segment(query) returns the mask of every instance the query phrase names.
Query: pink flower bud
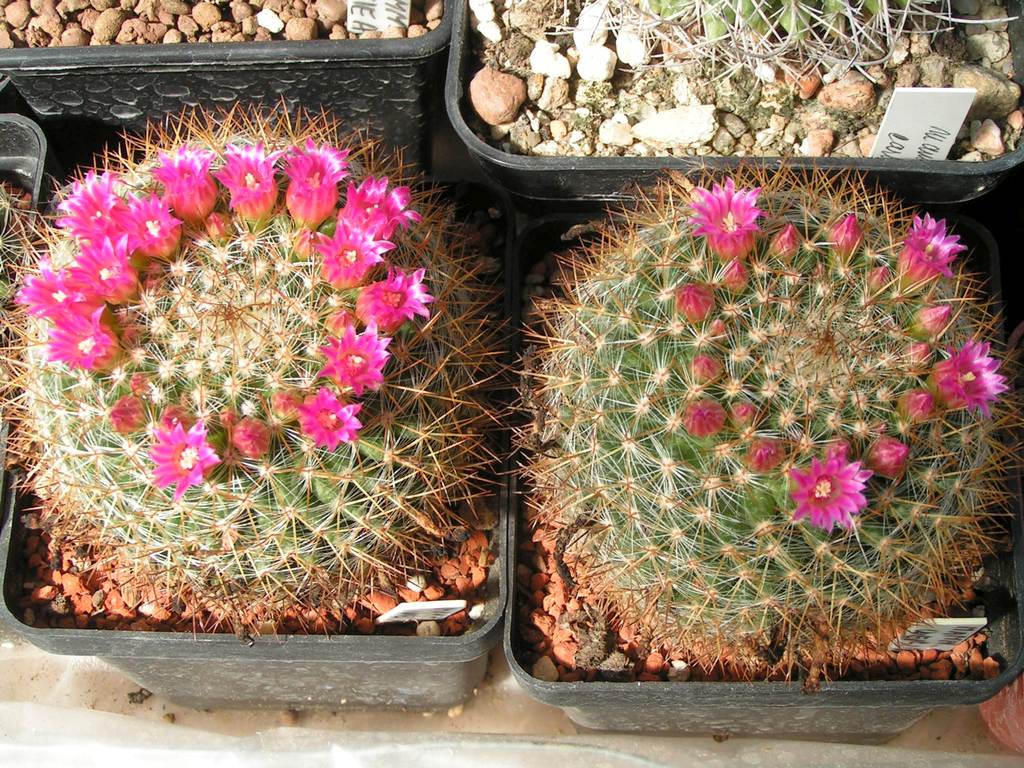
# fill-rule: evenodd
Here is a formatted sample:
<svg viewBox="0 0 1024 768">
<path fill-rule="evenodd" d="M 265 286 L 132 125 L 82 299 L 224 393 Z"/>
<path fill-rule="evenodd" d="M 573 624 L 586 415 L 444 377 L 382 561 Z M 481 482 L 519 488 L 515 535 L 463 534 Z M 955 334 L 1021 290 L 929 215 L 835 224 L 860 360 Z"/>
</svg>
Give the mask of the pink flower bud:
<svg viewBox="0 0 1024 768">
<path fill-rule="evenodd" d="M 866 280 L 868 286 L 871 291 L 876 293 L 881 291 L 890 285 L 893 276 L 891 270 L 886 266 L 880 266 L 872 269 L 867 273 Z"/>
<path fill-rule="evenodd" d="M 136 373 L 131 376 L 129 385 L 133 394 L 137 396 L 144 396 L 150 394 L 150 379 L 144 374 L 140 373 Z"/>
<path fill-rule="evenodd" d="M 276 391 L 271 398 L 271 407 L 274 414 L 279 418 L 285 421 L 290 421 L 298 418 L 298 407 L 303 401 L 302 396 L 296 392 L 286 391 Z"/>
<path fill-rule="evenodd" d="M 932 349 L 931 345 L 925 342 L 913 342 L 909 348 L 907 354 L 911 362 L 922 364 L 927 362 L 931 359 Z"/>
<path fill-rule="evenodd" d="M 720 376 L 724 367 L 721 362 L 707 355 L 696 355 L 691 362 L 691 371 L 696 381 L 703 383 L 712 381 Z"/>
<path fill-rule="evenodd" d="M 338 310 L 330 315 L 325 321 L 325 327 L 328 332 L 335 336 L 342 336 L 348 328 L 355 325 L 354 317 L 348 312 L 344 310 Z"/>
<path fill-rule="evenodd" d="M 830 234 L 830 239 L 833 244 L 832 249 L 844 258 L 852 255 L 860 246 L 863 240 L 863 232 L 858 222 L 855 214 L 849 214 L 833 227 Z"/>
<path fill-rule="evenodd" d="M 903 474 L 909 454 L 909 447 L 897 439 L 884 436 L 878 439 L 871 447 L 868 452 L 865 464 L 877 474 L 890 479 L 896 479 Z"/>
<path fill-rule="evenodd" d="M 709 335 L 713 338 L 717 338 L 726 334 L 726 326 L 724 321 L 719 318 L 715 318 L 711 323 L 708 329 Z"/>
<path fill-rule="evenodd" d="M 676 310 L 685 316 L 690 322 L 695 323 L 703 322 L 709 315 L 715 306 L 714 290 L 710 286 L 705 284 L 691 283 L 678 288 L 675 295 L 675 304 Z"/>
<path fill-rule="evenodd" d="M 688 405 L 683 414 L 683 426 L 692 436 L 700 438 L 708 437 L 717 433 L 723 428 L 726 418 L 726 413 L 720 404 L 712 400 L 700 400 Z"/>
<path fill-rule="evenodd" d="M 950 305 L 945 304 L 921 308 L 916 314 L 910 332 L 913 337 L 923 340 L 936 340 L 948 327 L 952 311 Z"/>
<path fill-rule="evenodd" d="M 897 410 L 901 416 L 911 422 L 919 422 L 925 420 L 931 416 L 934 410 L 935 403 L 933 395 L 925 389 L 916 389 L 907 392 L 898 399 Z"/>
<path fill-rule="evenodd" d="M 220 244 L 224 243 L 232 236 L 232 224 L 229 218 L 223 214 L 217 212 L 213 212 L 205 219 L 204 226 L 207 234 L 213 242 Z"/>
<path fill-rule="evenodd" d="M 746 456 L 746 461 L 749 468 L 756 472 L 767 472 L 773 469 L 781 463 L 785 457 L 785 452 L 782 443 L 774 439 L 762 438 L 753 441 L 748 448 Z"/>
<path fill-rule="evenodd" d="M 724 271 L 722 279 L 722 284 L 730 291 L 734 293 L 739 293 L 745 290 L 748 284 L 748 274 L 746 270 L 738 259 L 734 259 L 727 264 Z"/>
<path fill-rule="evenodd" d="M 146 422 L 146 413 L 142 401 L 134 396 L 128 395 L 119 399 L 111 409 L 110 416 L 113 427 L 120 434 L 128 434 L 141 428 Z"/>
<path fill-rule="evenodd" d="M 219 414 L 219 420 L 222 426 L 230 430 L 238 422 L 239 418 L 236 412 L 230 409 L 226 409 Z"/>
<path fill-rule="evenodd" d="M 192 426 L 194 422 L 193 418 L 186 409 L 178 405 L 169 405 L 162 413 L 160 419 L 161 426 L 165 428 L 171 428 L 176 424 L 181 424 L 186 430 Z"/>
<path fill-rule="evenodd" d="M 782 259 L 790 259 L 798 253 L 803 243 L 803 239 L 795 227 L 792 223 L 787 223 L 785 227 L 774 237 L 769 247 L 769 254 L 776 256 Z"/>
<path fill-rule="evenodd" d="M 294 246 L 294 250 L 300 257 L 307 258 L 313 257 L 316 252 L 314 245 L 316 237 L 316 233 L 308 229 L 302 229 L 295 238 Z"/>
<path fill-rule="evenodd" d="M 248 458 L 258 458 L 265 455 L 269 451 L 271 433 L 267 426 L 261 421 L 253 418 L 244 417 L 231 429 L 231 443 L 242 455 Z"/>
<path fill-rule="evenodd" d="M 739 430 L 753 425 L 758 416 L 758 409 L 753 403 L 747 402 L 740 402 L 732 405 L 730 415 L 731 421 L 735 428 Z"/>
</svg>

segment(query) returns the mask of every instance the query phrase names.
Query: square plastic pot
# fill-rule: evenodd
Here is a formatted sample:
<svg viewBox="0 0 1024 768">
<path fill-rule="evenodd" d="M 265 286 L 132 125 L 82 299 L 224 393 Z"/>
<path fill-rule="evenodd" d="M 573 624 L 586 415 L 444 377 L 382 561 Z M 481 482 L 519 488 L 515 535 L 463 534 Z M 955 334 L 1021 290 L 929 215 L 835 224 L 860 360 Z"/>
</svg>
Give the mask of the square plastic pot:
<svg viewBox="0 0 1024 768">
<path fill-rule="evenodd" d="M 500 639 L 509 592 L 508 566 L 511 499 L 509 464 L 503 461 L 496 490 L 499 519 L 491 534 L 495 560 L 488 573 L 483 613 L 464 635 L 451 637 L 324 635 L 259 636 L 244 641 L 232 634 L 198 634 L 87 629 L 36 628 L 23 623 L 16 609 L 23 585 L 25 529 L 20 518 L 27 497 L 14 490 L 13 473 L 2 474 L 6 428 L 0 423 L 0 524 L 0 622 L 37 647 L 52 654 L 98 657 L 150 691 L 180 705 L 195 708 L 274 709 L 434 709 L 450 707 L 469 698 L 486 673 L 489 653 Z M 466 198 L 474 208 L 494 207 L 502 210 L 507 248 L 512 244 L 513 216 L 506 196 L 502 192 L 471 184 Z M 505 290 L 504 316 L 509 317 L 515 290 Z M 505 288 L 514 274 L 509 253 L 505 254 Z M 501 436 L 503 456 L 508 454 L 508 432 Z M 511 338 L 506 363 L 515 351 Z"/>
<path fill-rule="evenodd" d="M 0 68 L 42 122 L 69 118 L 85 124 L 134 129 L 142 127 L 148 119 L 158 120 L 192 106 L 229 107 L 236 103 L 275 106 L 283 102 L 290 111 L 301 107 L 318 113 L 322 107 L 333 113 L 346 128 L 365 130 L 396 148 L 404 148 L 407 162 L 425 163 L 432 116 L 440 98 L 446 51 L 452 24 L 450 2 L 446 2 L 442 24 L 419 38 L 86 46 L 82 47 L 22 48 L 0 50 Z"/>
<path fill-rule="evenodd" d="M 597 730 L 835 741 L 876 744 L 892 738 L 937 707 L 972 705 L 988 700 L 1024 670 L 1024 550 L 1020 476 L 1015 472 L 1009 480 L 1015 501 L 1012 512 L 1013 553 L 994 557 L 988 570 L 1002 589 L 986 608 L 989 624 L 986 630 L 989 651 L 1004 661 L 1000 676 L 987 680 L 843 681 L 822 683 L 818 693 L 803 694 L 800 682 L 547 682 L 534 678 L 523 664 L 519 637 L 517 599 L 526 595 L 515 585 L 504 634 L 504 649 L 515 679 L 531 697 L 562 709 L 578 727 Z M 538 220 L 521 234 L 515 250 L 521 283 L 531 265 L 544 256 L 571 246 L 561 237 L 572 227 L 600 215 L 596 209 L 591 217 L 548 216 Z M 989 289 L 998 302 L 999 262 L 997 246 L 985 228 L 970 219 L 959 218 L 953 222 L 954 229 L 972 248 L 980 270 L 989 277 Z M 518 521 L 513 516 L 509 533 L 510 551 L 517 554 Z M 516 556 L 509 557 L 509 584 L 515 584 Z"/>
<path fill-rule="evenodd" d="M 783 163 L 792 168 L 854 169 L 901 194 L 906 200 L 930 203 L 956 203 L 979 197 L 992 189 L 1024 160 L 1024 145 L 996 159 L 980 162 L 898 160 L 865 158 L 693 157 L 536 157 L 507 153 L 485 142 L 468 124 L 465 116 L 473 113 L 468 101 L 468 82 L 479 67 L 470 38 L 467 0 L 450 0 L 453 26 L 444 103 L 454 129 L 485 174 L 514 195 L 538 202 L 556 202 L 564 208 L 566 200 L 623 200 L 635 197 L 634 187 L 649 187 L 661 171 L 668 169 L 690 174 L 731 171 L 742 164 L 777 170 Z M 1024 0 L 1008 0 L 1008 12 L 1015 17 L 1008 26 L 1017 82 L 1024 82 Z"/>
</svg>

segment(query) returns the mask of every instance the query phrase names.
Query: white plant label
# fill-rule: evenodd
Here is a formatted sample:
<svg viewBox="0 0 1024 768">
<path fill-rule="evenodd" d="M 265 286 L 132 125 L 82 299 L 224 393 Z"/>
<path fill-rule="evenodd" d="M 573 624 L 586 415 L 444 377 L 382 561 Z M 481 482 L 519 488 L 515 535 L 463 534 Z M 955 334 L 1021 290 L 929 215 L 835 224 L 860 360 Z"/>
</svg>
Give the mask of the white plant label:
<svg viewBox="0 0 1024 768">
<path fill-rule="evenodd" d="M 945 160 L 974 100 L 977 90 L 970 88 L 957 88 L 901 87 L 895 89 L 871 153 L 872 158 L 932 160 Z"/>
<path fill-rule="evenodd" d="M 926 620 L 911 626 L 889 646 L 889 651 L 910 650 L 930 650 L 948 651 L 984 628 L 988 622 L 985 618 L 964 617 L 966 618 L 943 618 Z"/>
<path fill-rule="evenodd" d="M 358 34 L 371 31 L 378 31 L 382 32 L 395 27 L 408 28 L 410 18 L 411 0 L 349 0 L 347 12 L 346 28 L 349 33 Z"/>
<path fill-rule="evenodd" d="M 378 617 L 374 623 L 378 624 L 408 622 L 415 622 L 431 620 L 439 621 L 445 619 L 466 608 L 467 600 L 444 600 L 402 603 Z"/>
</svg>

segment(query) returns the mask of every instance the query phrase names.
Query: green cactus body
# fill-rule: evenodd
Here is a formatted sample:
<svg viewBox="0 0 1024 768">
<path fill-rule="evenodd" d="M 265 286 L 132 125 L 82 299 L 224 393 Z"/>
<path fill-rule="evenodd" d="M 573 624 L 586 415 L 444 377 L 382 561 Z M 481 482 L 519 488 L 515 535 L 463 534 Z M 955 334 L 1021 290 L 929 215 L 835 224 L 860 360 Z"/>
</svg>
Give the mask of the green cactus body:
<svg viewBox="0 0 1024 768">
<path fill-rule="evenodd" d="M 872 286 L 871 270 L 895 263 L 909 216 L 886 196 L 868 194 L 857 179 L 807 180 L 787 172 L 761 181 L 762 229 L 745 264 L 745 285 L 730 279 L 730 263 L 715 255 L 688 222 L 684 190 L 674 186 L 591 248 L 573 254 L 564 269 L 563 297 L 540 302 L 542 329 L 536 332 L 528 377 L 539 433 L 527 435 L 525 444 L 534 447 L 526 466 L 536 518 L 565 533 L 566 562 L 592 595 L 599 595 L 650 640 L 675 646 L 729 647 L 744 653 L 784 637 L 791 648 L 807 648 L 823 636 L 831 642 L 856 642 L 888 634 L 923 612 L 930 597 L 947 606 L 957 598 L 956 580 L 972 573 L 991 544 L 993 516 L 1005 501 L 1002 470 L 1008 455 L 998 433 L 1013 417 L 1003 404 L 988 418 L 963 408 L 940 409 L 926 419 L 910 419 L 898 405 L 907 392 L 929 388 L 929 373 L 948 348 L 995 334 L 996 324 L 976 280 L 964 272 L 922 288 L 903 289 L 895 275 Z M 895 480 L 876 473 L 866 488 L 867 506 L 848 529 L 824 530 L 794 518 L 790 473 L 842 444 L 852 457 L 865 458 L 882 435 L 909 447 L 909 456 Z M 714 306 L 695 321 L 680 314 L 675 296 L 686 285 L 711 286 Z M 951 305 L 950 321 L 921 348 L 915 319 L 923 306 Z M 830 245 L 833 226 L 852 212 L 863 226 L 863 239 L 847 257 Z M 688 407 L 706 402 L 730 415 L 710 436 L 688 423 Z M 772 238 L 788 223 L 794 224 L 804 243 L 795 253 L 773 254 Z M 779 448 L 772 462 L 754 452 L 762 444 Z"/>
<path fill-rule="evenodd" d="M 343 311 L 352 315 L 358 289 L 338 290 L 323 279 L 318 256 L 301 247 L 303 227 L 279 204 L 272 215 L 255 225 L 229 213 L 223 191 L 215 209 L 227 219 L 227 233 L 214 239 L 203 228 L 186 225 L 177 255 L 145 271 L 137 300 L 111 308 L 120 329 L 122 357 L 105 371 L 83 370 L 47 362 L 47 321 L 27 318 L 18 382 L 23 394 L 17 405 L 20 455 L 30 470 L 30 486 L 43 501 L 49 522 L 60 539 L 97 543 L 151 582 L 205 604 L 239 626 L 256 626 L 283 610 L 308 605 L 338 609 L 355 595 L 423 568 L 427 559 L 460 522 L 458 507 L 484 492 L 494 450 L 485 434 L 494 421 L 484 390 L 496 373 L 500 344 L 486 313 L 495 298 L 474 276 L 473 253 L 457 240 L 453 213 L 433 193 L 413 191 L 411 206 L 424 220 L 394 234 L 388 262 L 399 269 L 427 269 L 427 284 L 435 299 L 429 321 L 409 322 L 393 333 L 382 387 L 363 395 L 359 439 L 331 450 L 314 443 L 287 408 L 324 385 L 322 348 L 333 335 L 329 321 Z M 211 148 L 221 159 L 225 145 L 264 141 L 271 150 L 303 145 L 306 139 L 341 146 L 334 125 L 319 119 L 298 127 L 281 120 L 260 128 L 235 116 L 208 130 L 201 114 L 176 131 L 129 145 L 127 159 L 109 157 L 101 168 L 118 174 L 128 190 L 159 190 L 151 175 L 158 151 L 185 145 Z M 175 501 L 173 488 L 157 487 L 149 454 L 156 429 L 172 407 L 184 424 L 203 422 L 221 462 Z M 248 456 L 232 443 L 232 426 L 246 417 L 267 426 L 269 443 Z M 41 233 L 54 268 L 69 263 L 79 249 L 61 230 L 48 228 Z M 400 179 L 402 171 L 361 152 L 349 156 L 351 182 L 386 173 Z M 142 402 L 144 415 L 137 425 L 117 426 L 111 414 L 123 397 Z"/>
</svg>

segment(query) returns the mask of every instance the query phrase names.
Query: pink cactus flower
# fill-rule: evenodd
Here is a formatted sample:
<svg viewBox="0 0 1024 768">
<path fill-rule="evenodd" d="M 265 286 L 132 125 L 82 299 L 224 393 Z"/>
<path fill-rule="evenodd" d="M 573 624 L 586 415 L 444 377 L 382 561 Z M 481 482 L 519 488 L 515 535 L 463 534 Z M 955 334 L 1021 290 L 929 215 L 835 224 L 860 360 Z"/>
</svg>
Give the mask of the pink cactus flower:
<svg viewBox="0 0 1024 768">
<path fill-rule="evenodd" d="M 697 382 L 706 383 L 710 382 L 718 378 L 722 374 L 723 366 L 720 361 L 710 356 L 701 354 L 693 357 L 690 367 L 691 372 Z"/>
<path fill-rule="evenodd" d="M 111 409 L 110 418 L 115 431 L 121 434 L 129 434 L 142 428 L 147 421 L 145 408 L 141 400 L 133 395 L 127 395 L 120 398 Z"/>
<path fill-rule="evenodd" d="M 249 417 L 243 417 L 231 426 L 230 432 L 232 445 L 242 456 L 253 459 L 265 456 L 269 451 L 271 436 L 269 428 L 261 420 Z"/>
<path fill-rule="evenodd" d="M 105 370 L 115 362 L 121 351 L 117 337 L 108 325 L 104 307 L 99 307 L 87 313 L 71 311 L 59 317 L 50 331 L 48 342 L 48 357 L 51 362 L 62 362 L 69 366 L 90 370 Z"/>
<path fill-rule="evenodd" d="M 936 340 L 948 328 L 952 313 L 952 307 L 947 304 L 943 304 L 921 308 L 916 314 L 909 333 L 915 338 L 923 340 Z"/>
<path fill-rule="evenodd" d="M 297 149 L 288 156 L 284 171 L 289 180 L 285 198 L 288 211 L 295 220 L 311 229 L 316 227 L 334 212 L 338 202 L 338 183 L 347 176 L 347 150 L 342 150 L 326 145 L 318 147 L 312 139 L 308 139 L 303 150 Z"/>
<path fill-rule="evenodd" d="M 933 396 L 929 391 L 922 389 L 914 389 L 903 394 L 899 399 L 897 405 L 897 411 L 903 418 L 911 422 L 920 422 L 926 420 L 933 414 L 935 407 L 935 401 Z"/>
<path fill-rule="evenodd" d="M 298 392 L 280 390 L 273 393 L 271 397 L 271 409 L 275 416 L 284 421 L 292 421 L 298 418 L 298 408 L 302 401 L 302 397 Z"/>
<path fill-rule="evenodd" d="M 694 402 L 688 405 L 684 411 L 683 418 L 683 427 L 694 437 L 703 438 L 711 436 L 719 432 L 725 424 L 727 414 L 720 404 L 712 400 L 705 399 Z"/>
<path fill-rule="evenodd" d="M 828 452 L 825 460 L 812 459 L 810 468 L 804 470 L 792 469 L 789 474 L 793 484 L 790 495 L 796 506 L 793 516 L 795 521 L 809 516 L 811 524 L 826 531 L 831 531 L 835 525 L 848 528 L 853 525 L 853 517 L 867 507 L 867 500 L 862 492 L 874 472 L 862 468 L 860 462 L 851 462 L 847 459 L 845 450 L 834 450 Z"/>
<path fill-rule="evenodd" d="M 354 327 L 350 325 L 345 329 L 340 338 L 329 338 L 327 345 L 320 349 L 328 362 L 318 375 L 322 377 L 330 378 L 344 390 L 349 388 L 355 396 L 361 396 L 365 390 L 377 390 L 383 382 L 383 370 L 390 356 L 386 350 L 392 339 L 388 337 L 379 337 L 375 326 L 371 323 L 362 334 L 357 334 Z"/>
<path fill-rule="evenodd" d="M 723 271 L 721 281 L 723 286 L 732 293 L 741 293 L 746 289 L 749 283 L 749 278 L 748 273 L 739 259 L 734 259 L 728 263 Z"/>
<path fill-rule="evenodd" d="M 95 241 L 107 237 L 116 237 L 118 233 L 118 218 L 126 208 L 125 203 L 117 193 L 116 188 L 118 180 L 115 175 L 107 173 L 99 175 L 91 170 L 83 180 L 74 182 L 70 193 L 58 206 L 58 210 L 65 214 L 56 220 L 56 226 L 67 229 L 71 235 L 83 243 Z"/>
<path fill-rule="evenodd" d="M 228 145 L 225 150 L 223 168 L 213 175 L 228 189 L 230 196 L 230 208 L 243 218 L 255 222 L 263 220 L 273 212 L 278 200 L 278 184 L 275 175 L 275 164 L 284 151 L 267 152 L 263 143 L 248 146 Z"/>
<path fill-rule="evenodd" d="M 956 352 L 948 351 L 950 357 L 936 364 L 931 377 L 933 387 L 940 401 L 947 407 L 953 409 L 965 408 L 976 409 L 987 417 L 990 413 L 989 404 L 997 400 L 999 395 L 1009 389 L 1005 376 L 997 373 L 999 361 L 989 356 L 990 344 L 968 341 Z"/>
<path fill-rule="evenodd" d="M 320 388 L 315 396 L 309 396 L 298 408 L 298 418 L 303 432 L 313 440 L 315 444 L 333 450 L 342 442 L 349 443 L 354 442 L 362 425 L 356 417 L 362 408 L 360 404 L 343 404 L 329 388 Z"/>
<path fill-rule="evenodd" d="M 411 201 L 411 189 L 406 186 L 400 186 L 388 191 L 390 181 L 385 177 L 375 178 L 370 176 L 357 187 L 350 183 L 347 189 L 345 204 L 338 217 L 346 220 L 355 227 L 363 229 L 375 239 L 382 240 L 390 240 L 398 226 L 406 228 L 413 222 L 422 221 L 422 216 L 414 210 L 408 210 L 408 206 Z"/>
<path fill-rule="evenodd" d="M 349 221 L 339 218 L 334 235 L 330 237 L 318 233 L 313 240 L 313 247 L 323 258 L 322 270 L 324 278 L 333 286 L 341 290 L 352 288 L 362 285 L 374 266 L 384 261 L 383 254 L 394 248 L 393 244 L 387 241 L 376 240 L 365 230 L 353 225 Z"/>
<path fill-rule="evenodd" d="M 760 188 L 736 190 L 733 179 L 728 178 L 723 185 L 715 184 L 710 191 L 702 188 L 695 188 L 691 205 L 695 214 L 690 218 L 694 236 L 704 236 L 712 252 L 726 260 L 744 258 L 753 248 L 756 234 L 760 231 L 757 219 L 765 214 L 756 207 Z"/>
<path fill-rule="evenodd" d="M 867 273 L 866 280 L 868 287 L 872 292 L 877 293 L 886 289 L 891 283 L 893 275 L 890 269 L 886 266 L 879 266 L 872 269 Z"/>
<path fill-rule="evenodd" d="M 927 213 L 923 219 L 917 215 L 913 218 L 911 228 L 904 241 L 903 248 L 898 258 L 898 269 L 900 273 L 901 284 L 904 288 L 929 281 L 940 276 L 953 277 L 950 265 L 959 253 L 967 249 L 959 243 L 959 236 L 947 234 L 945 220 L 935 220 Z"/>
<path fill-rule="evenodd" d="M 746 455 L 746 464 L 753 471 L 761 473 L 769 472 L 780 464 L 785 458 L 785 447 L 780 441 L 769 438 L 760 438 L 752 441 L 749 446 Z"/>
<path fill-rule="evenodd" d="M 120 304 L 137 299 L 139 288 L 138 275 L 130 260 L 129 238 L 126 234 L 115 240 L 108 238 L 84 245 L 77 258 L 76 263 L 69 271 L 68 282 L 73 289 L 89 297 L 95 297 L 114 304 Z"/>
<path fill-rule="evenodd" d="M 784 260 L 790 259 L 798 253 L 803 244 L 803 238 L 792 223 L 787 223 L 785 227 L 778 233 L 773 238 L 769 247 L 769 254 Z"/>
<path fill-rule="evenodd" d="M 192 225 L 200 225 L 216 207 L 219 191 L 209 169 L 217 156 L 212 151 L 179 146 L 173 153 L 159 152 L 158 157 L 160 163 L 152 172 L 153 178 L 163 185 L 166 199 L 176 216 Z"/>
<path fill-rule="evenodd" d="M 433 297 L 427 294 L 422 284 L 425 273 L 424 269 L 417 270 L 408 275 L 396 269 L 391 269 L 386 280 L 374 283 L 364 288 L 357 299 L 355 310 L 357 317 L 366 325 L 374 324 L 385 333 L 392 333 L 415 316 L 429 318 L 430 313 L 426 305 L 433 301 Z"/>
<path fill-rule="evenodd" d="M 177 252 L 180 243 L 182 222 L 170 214 L 168 203 L 154 194 L 146 198 L 132 198 L 129 202 L 126 210 L 120 217 L 120 230 L 128 234 L 130 250 L 145 260 L 150 259 L 168 260 Z"/>
<path fill-rule="evenodd" d="M 29 315 L 52 320 L 68 312 L 73 311 L 80 313 L 93 310 L 103 302 L 98 297 L 90 297 L 71 286 L 68 273 L 63 269 L 54 272 L 48 260 L 44 259 L 40 261 L 39 274 L 29 276 L 25 279 L 23 287 L 18 291 L 15 301 L 25 307 Z"/>
<path fill-rule="evenodd" d="M 157 428 L 154 432 L 154 440 L 149 456 L 155 465 L 153 476 L 156 487 L 164 488 L 175 485 L 174 501 L 178 502 L 190 486 L 201 484 L 207 471 L 221 462 L 220 458 L 207 441 L 207 430 L 203 423 L 196 423 L 187 430 L 178 421 L 173 424 Z"/>
<path fill-rule="evenodd" d="M 847 258 L 854 254 L 863 242 L 864 234 L 855 214 L 849 214 L 831 228 L 830 239 L 832 243 L 832 249 L 842 257 Z"/>
<path fill-rule="evenodd" d="M 678 288 L 675 294 L 675 309 L 692 323 L 700 323 L 707 319 L 715 306 L 714 288 L 706 284 L 690 283 Z"/>
<path fill-rule="evenodd" d="M 897 439 L 882 435 L 869 449 L 865 461 L 866 465 L 878 475 L 891 479 L 898 479 L 904 472 L 910 451 L 909 447 Z"/>
<path fill-rule="evenodd" d="M 759 414 L 758 408 L 753 403 L 747 402 L 739 402 L 732 405 L 730 409 L 730 419 L 734 427 L 738 430 L 744 429 L 753 425 Z"/>
</svg>

